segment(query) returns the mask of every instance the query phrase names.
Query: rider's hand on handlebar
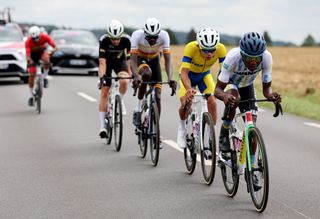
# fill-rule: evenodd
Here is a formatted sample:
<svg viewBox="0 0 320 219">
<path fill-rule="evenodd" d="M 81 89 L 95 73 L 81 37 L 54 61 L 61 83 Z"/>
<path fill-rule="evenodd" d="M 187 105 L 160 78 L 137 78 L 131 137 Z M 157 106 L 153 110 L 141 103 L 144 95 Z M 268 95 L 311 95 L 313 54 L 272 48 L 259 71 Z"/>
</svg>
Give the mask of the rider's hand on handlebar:
<svg viewBox="0 0 320 219">
<path fill-rule="evenodd" d="M 225 105 L 229 105 L 233 107 L 235 104 L 236 96 L 235 98 L 232 94 L 228 93 L 224 93 L 223 99 L 223 103 L 224 101 Z"/>
<path fill-rule="evenodd" d="M 177 83 L 175 80 L 170 80 L 169 83 L 170 89 L 171 87 L 174 92 L 175 93 L 176 93 Z"/>
<path fill-rule="evenodd" d="M 267 99 L 276 103 L 280 103 L 281 101 L 281 95 L 276 92 L 272 92 L 274 93 L 269 93 L 266 97 Z"/>
<path fill-rule="evenodd" d="M 197 91 L 195 89 L 191 88 L 189 89 L 188 89 L 185 96 L 186 96 L 187 100 L 187 101 L 191 102 L 194 97 L 194 95 L 195 95 Z"/>
<path fill-rule="evenodd" d="M 137 89 L 139 86 L 141 82 L 141 79 L 139 78 L 137 78 L 133 80 L 132 83 L 132 87 L 135 89 Z"/>
<path fill-rule="evenodd" d="M 106 85 L 106 81 L 104 77 L 101 77 L 98 82 L 98 89 L 100 89 L 104 86 Z"/>
</svg>

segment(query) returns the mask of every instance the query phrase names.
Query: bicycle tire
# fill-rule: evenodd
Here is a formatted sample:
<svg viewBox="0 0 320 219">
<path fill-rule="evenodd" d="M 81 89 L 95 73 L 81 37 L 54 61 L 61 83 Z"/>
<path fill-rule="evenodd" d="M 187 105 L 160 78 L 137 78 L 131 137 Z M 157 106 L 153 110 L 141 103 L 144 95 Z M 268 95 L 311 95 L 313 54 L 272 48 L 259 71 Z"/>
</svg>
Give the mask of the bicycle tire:
<svg viewBox="0 0 320 219">
<path fill-rule="evenodd" d="M 151 104 L 150 121 L 149 126 L 150 134 L 149 132 L 150 139 L 149 137 L 150 143 L 150 153 L 152 162 L 154 166 L 157 166 L 159 160 L 160 146 L 160 135 L 159 120 L 159 116 L 158 109 L 155 101 Z"/>
<path fill-rule="evenodd" d="M 263 212 L 266 207 L 268 202 L 269 186 L 269 178 L 268 163 L 266 150 L 263 138 L 261 133 L 257 127 L 249 128 L 248 136 L 249 142 L 249 148 L 252 148 L 252 143 L 255 139 L 256 141 L 255 159 L 253 163 L 251 160 L 252 167 L 250 172 L 247 167 L 248 174 L 247 175 L 247 179 L 248 187 L 252 200 L 257 212 Z M 258 186 L 262 186 L 258 190 L 254 188 L 254 177 L 258 177 L 256 178 L 260 180 Z M 248 156 L 247 159 L 247 166 L 249 165 L 248 162 Z M 263 180 L 263 183 L 260 182 Z"/>
<path fill-rule="evenodd" d="M 112 121 L 112 119 L 108 114 L 108 112 L 105 117 L 105 127 L 107 132 L 106 135 L 106 144 L 109 145 L 111 143 L 112 139 L 112 137 L 113 129 L 111 125 Z M 110 102 L 109 103 L 110 105 Z"/>
<path fill-rule="evenodd" d="M 223 161 L 219 162 L 219 167 L 220 165 L 222 179 L 225 189 L 227 192 L 229 197 L 234 197 L 236 194 L 238 190 L 239 182 L 238 167 L 237 162 L 238 164 L 237 151 L 235 145 L 237 140 L 236 137 L 231 137 L 230 140 L 230 152 L 225 154 L 227 161 L 229 157 L 229 161 L 230 159 L 229 165 L 226 165 Z M 230 137 L 234 132 L 233 127 L 231 126 L 229 132 Z"/>
<path fill-rule="evenodd" d="M 140 128 L 141 130 L 141 131 L 139 135 L 139 140 L 140 144 L 139 144 L 141 156 L 143 158 L 145 158 L 148 150 L 148 142 L 147 133 L 148 127 L 145 127 L 142 123 Z M 141 116 L 141 121 L 144 121 L 145 116 L 147 116 L 146 113 L 147 108 L 143 109 L 143 112 Z"/>
<path fill-rule="evenodd" d="M 215 174 L 216 160 L 216 143 L 214 126 L 212 117 L 210 113 L 205 111 L 202 115 L 202 126 L 201 124 L 202 131 L 202 135 L 201 140 L 203 143 L 203 148 L 200 149 L 201 165 L 204 178 L 206 184 L 211 185 L 214 179 Z M 211 160 L 207 152 L 207 156 L 206 158 L 204 147 L 208 148 L 211 153 Z M 209 130 L 207 130 L 207 127 L 209 127 Z"/>
<path fill-rule="evenodd" d="M 36 96 L 35 94 L 36 98 L 35 97 L 36 105 L 36 111 L 39 113 L 37 114 L 41 114 L 41 105 L 42 89 L 41 80 L 37 75 L 37 83 Z"/>
<path fill-rule="evenodd" d="M 114 128 L 115 146 L 116 151 L 119 152 L 121 149 L 122 144 L 123 126 L 122 107 L 120 95 L 116 95 L 115 98 L 115 103 L 114 118 L 114 122 L 113 126 Z"/>
<path fill-rule="evenodd" d="M 196 166 L 196 159 L 197 155 L 194 150 L 195 148 L 195 140 L 192 133 L 192 118 L 191 113 L 188 117 L 186 124 L 187 124 L 186 146 L 186 148 L 184 148 L 184 158 L 187 170 L 187 173 L 191 175 L 194 171 Z"/>
</svg>

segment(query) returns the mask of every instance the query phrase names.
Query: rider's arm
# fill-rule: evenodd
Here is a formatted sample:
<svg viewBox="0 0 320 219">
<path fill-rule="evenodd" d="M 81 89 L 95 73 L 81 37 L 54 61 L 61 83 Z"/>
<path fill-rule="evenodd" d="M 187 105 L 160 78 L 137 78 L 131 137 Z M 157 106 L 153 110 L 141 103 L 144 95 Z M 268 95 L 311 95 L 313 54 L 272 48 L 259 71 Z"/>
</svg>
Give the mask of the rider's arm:
<svg viewBox="0 0 320 219">
<path fill-rule="evenodd" d="M 218 50 L 219 55 L 218 53 L 219 61 L 219 67 L 221 70 L 224 59 L 225 60 L 227 52 L 225 46 L 223 44 L 219 43 L 218 47 L 219 45 L 217 52 Z"/>
<path fill-rule="evenodd" d="M 165 68 L 168 80 L 169 83 L 172 79 L 172 71 L 171 58 L 171 54 L 169 53 L 164 52 Z"/>
<path fill-rule="evenodd" d="M 182 82 L 186 90 L 187 91 L 191 89 L 192 87 L 191 88 L 191 83 L 188 75 L 189 71 L 189 69 L 187 68 L 182 67 L 180 75 L 181 79 Z"/>
<path fill-rule="evenodd" d="M 49 35 L 45 34 L 44 33 L 44 38 L 45 36 L 47 43 L 55 50 L 53 50 L 54 52 L 57 48 L 56 45 L 54 41 Z"/>
<path fill-rule="evenodd" d="M 218 78 L 217 83 L 215 87 L 214 96 L 219 99 L 219 100 L 224 101 L 224 94 L 225 96 L 224 90 L 227 85 L 228 84 L 221 81 Z"/>
<path fill-rule="evenodd" d="M 134 53 L 131 53 L 130 61 L 130 65 L 132 73 L 133 74 L 135 79 L 139 79 L 140 77 L 140 75 L 138 73 L 138 54 Z"/>
<path fill-rule="evenodd" d="M 107 67 L 106 61 L 107 62 L 105 58 L 99 58 L 99 78 L 101 78 L 105 75 Z"/>
<path fill-rule="evenodd" d="M 128 43 L 125 50 L 126 57 L 126 61 L 128 68 L 128 72 L 129 76 L 132 76 L 131 65 L 130 67 L 131 63 L 131 60 L 130 62 L 131 56 L 130 52 L 131 50 L 131 43 L 129 39 L 128 42 Z"/>
</svg>

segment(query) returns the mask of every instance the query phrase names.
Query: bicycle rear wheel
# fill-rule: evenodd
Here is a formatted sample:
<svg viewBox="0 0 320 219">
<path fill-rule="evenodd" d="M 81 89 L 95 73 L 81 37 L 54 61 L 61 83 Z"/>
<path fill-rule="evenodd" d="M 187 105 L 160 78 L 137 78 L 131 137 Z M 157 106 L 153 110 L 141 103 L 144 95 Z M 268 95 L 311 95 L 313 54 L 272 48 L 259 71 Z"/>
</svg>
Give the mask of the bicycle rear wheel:
<svg viewBox="0 0 320 219">
<path fill-rule="evenodd" d="M 248 136 L 249 142 L 251 167 L 251 171 L 248 172 L 248 184 L 251 197 L 255 207 L 258 212 L 263 212 L 267 206 L 269 190 L 269 175 L 268 166 L 267 155 L 263 138 L 261 133 L 257 127 L 254 127 L 249 130 Z M 250 165 L 248 162 L 248 156 L 247 159 L 247 166 Z"/>
<path fill-rule="evenodd" d="M 237 161 L 237 151 L 235 145 L 236 145 L 236 141 L 240 141 L 235 137 L 231 137 L 230 140 L 230 152 L 224 154 L 224 157 L 225 161 L 218 161 L 220 166 L 223 183 L 225 188 L 227 192 L 230 197 L 234 197 L 236 195 L 238 188 L 239 183 L 239 179 Z M 231 135 L 233 133 L 230 133 L 230 137 Z"/>
<path fill-rule="evenodd" d="M 112 137 L 112 130 L 113 132 L 112 123 L 112 117 L 111 117 L 107 114 L 105 118 L 105 127 L 107 132 L 106 135 L 106 143 L 109 145 L 111 143 Z"/>
<path fill-rule="evenodd" d="M 157 106 L 155 102 L 153 102 L 151 106 L 149 129 L 150 131 L 149 135 L 150 137 L 150 153 L 152 162 L 154 166 L 157 166 L 159 158 L 160 146 L 160 138 L 159 119 L 159 115 Z"/>
<path fill-rule="evenodd" d="M 195 151 L 195 140 L 193 136 L 192 129 L 192 117 L 193 116 L 189 115 L 186 123 L 187 125 L 186 147 L 185 149 L 184 147 L 184 158 L 187 170 L 187 171 L 189 174 L 193 174 L 194 171 L 196 166 L 196 159 L 197 155 Z"/>
<path fill-rule="evenodd" d="M 119 95 L 116 95 L 115 98 L 115 102 L 114 119 L 114 129 L 115 143 L 115 147 L 116 151 L 120 151 L 122 144 L 123 125 L 122 112 L 122 110 L 121 99 Z"/>
<path fill-rule="evenodd" d="M 144 158 L 146 157 L 148 147 L 148 143 L 147 132 L 148 128 L 146 124 L 146 116 L 150 116 L 146 114 L 147 108 L 148 107 L 144 107 L 141 114 L 141 121 L 143 121 L 143 124 L 140 125 L 141 132 L 140 130 L 139 135 L 139 142 L 141 157 Z"/>
<path fill-rule="evenodd" d="M 205 181 L 208 185 L 211 185 L 214 179 L 216 163 L 216 142 L 215 135 L 214 126 L 211 114 L 207 113 L 209 112 L 204 112 L 202 116 L 202 136 L 201 141 L 202 139 L 203 146 L 200 151 L 201 158 L 201 162 L 202 170 Z"/>
</svg>

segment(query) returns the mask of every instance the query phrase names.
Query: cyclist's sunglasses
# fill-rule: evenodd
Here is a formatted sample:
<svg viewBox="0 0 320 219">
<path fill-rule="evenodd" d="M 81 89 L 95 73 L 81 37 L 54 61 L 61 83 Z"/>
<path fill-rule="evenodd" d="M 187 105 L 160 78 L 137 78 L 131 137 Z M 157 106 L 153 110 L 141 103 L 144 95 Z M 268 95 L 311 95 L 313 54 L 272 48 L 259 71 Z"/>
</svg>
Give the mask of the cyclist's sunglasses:
<svg viewBox="0 0 320 219">
<path fill-rule="evenodd" d="M 262 55 L 258 56 L 250 56 L 243 53 L 241 53 L 241 54 L 243 61 L 248 63 L 254 61 L 257 63 L 260 63 L 262 60 Z"/>
<path fill-rule="evenodd" d="M 159 36 L 155 35 L 146 35 L 145 38 L 147 40 L 157 40 Z"/>
<path fill-rule="evenodd" d="M 110 40 L 115 40 L 113 41 L 117 40 L 120 40 L 122 38 L 110 38 Z"/>
<path fill-rule="evenodd" d="M 216 47 L 215 49 L 201 49 L 202 51 L 203 52 L 207 54 L 210 53 L 214 53 L 216 51 Z"/>
<path fill-rule="evenodd" d="M 36 37 L 32 37 L 32 40 L 37 41 L 40 39 L 40 36 Z"/>
</svg>

